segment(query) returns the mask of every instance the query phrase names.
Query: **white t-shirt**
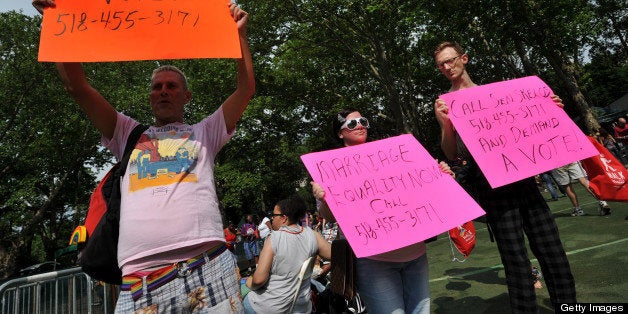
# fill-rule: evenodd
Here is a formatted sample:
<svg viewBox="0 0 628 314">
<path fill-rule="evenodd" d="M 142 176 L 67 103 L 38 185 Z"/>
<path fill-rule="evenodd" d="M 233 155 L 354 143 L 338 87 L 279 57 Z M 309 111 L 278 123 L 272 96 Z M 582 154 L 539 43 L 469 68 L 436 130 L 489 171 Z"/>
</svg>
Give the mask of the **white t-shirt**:
<svg viewBox="0 0 628 314">
<path fill-rule="evenodd" d="M 227 134 L 222 107 L 199 123 L 192 125 L 174 123 L 160 127 L 151 127 L 143 133 L 133 151 L 125 174 L 121 181 L 121 193 L 120 232 L 118 248 L 118 262 L 124 275 L 146 268 L 187 259 L 203 252 L 208 247 L 224 241 L 221 216 L 219 210 L 214 181 L 214 160 L 217 153 L 233 134 Z M 111 141 L 103 137 L 102 142 L 118 159 L 122 156 L 127 138 L 138 122 L 118 112 L 116 127 Z"/>
<path fill-rule="evenodd" d="M 261 239 L 265 239 L 271 232 L 271 231 L 266 222 L 269 222 L 271 220 L 267 217 L 264 217 L 261 222 L 258 226 L 259 234 L 260 232 L 260 237 Z"/>
</svg>

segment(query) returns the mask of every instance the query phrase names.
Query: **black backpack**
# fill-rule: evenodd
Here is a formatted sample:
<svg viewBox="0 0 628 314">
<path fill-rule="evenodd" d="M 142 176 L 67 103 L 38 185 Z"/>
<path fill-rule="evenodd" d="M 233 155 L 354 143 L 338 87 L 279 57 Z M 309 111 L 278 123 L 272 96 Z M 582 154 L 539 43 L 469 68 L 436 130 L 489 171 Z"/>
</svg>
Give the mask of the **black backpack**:
<svg viewBox="0 0 628 314">
<path fill-rule="evenodd" d="M 79 226 L 72 236 L 71 243 L 76 242 L 80 251 L 78 261 L 83 271 L 94 279 L 117 285 L 121 284 L 122 274 L 118 266 L 117 253 L 119 233 L 120 206 L 121 202 L 120 181 L 126 170 L 132 152 L 141 135 L 148 127 L 140 124 L 133 129 L 128 138 L 123 155 L 120 161 L 113 166 L 98 185 L 92 194 L 86 219 L 85 226 Z"/>
</svg>

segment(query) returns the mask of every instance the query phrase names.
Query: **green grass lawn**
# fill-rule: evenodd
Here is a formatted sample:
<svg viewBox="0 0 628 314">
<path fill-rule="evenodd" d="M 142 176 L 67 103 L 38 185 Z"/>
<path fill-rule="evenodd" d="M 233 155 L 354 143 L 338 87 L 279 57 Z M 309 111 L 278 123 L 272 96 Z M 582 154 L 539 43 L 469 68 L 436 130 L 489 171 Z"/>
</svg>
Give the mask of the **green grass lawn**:
<svg viewBox="0 0 628 314">
<path fill-rule="evenodd" d="M 576 284 L 578 302 L 628 302 L 628 214 L 628 204 L 624 203 L 610 202 L 613 213 L 609 216 L 598 216 L 598 203 L 580 184 L 575 182 L 574 186 L 586 216 L 570 217 L 572 206 L 566 196 L 554 202 L 548 202 L 558 225 L 562 242 L 567 253 Z M 463 263 L 451 261 L 451 248 L 446 234 L 440 235 L 437 241 L 428 244 L 428 253 L 430 269 L 431 310 L 435 313 L 506 313 L 510 312 L 505 276 L 496 244 L 491 242 L 484 223 L 475 223 L 477 231 L 476 247 L 467 260 Z M 541 313 L 553 313 L 548 292 L 543 281 L 543 289 L 536 290 L 538 302 L 541 307 Z M 533 254 L 529 252 L 533 265 L 539 266 Z M 549 199 L 549 194 L 545 192 L 544 196 Z"/>
</svg>

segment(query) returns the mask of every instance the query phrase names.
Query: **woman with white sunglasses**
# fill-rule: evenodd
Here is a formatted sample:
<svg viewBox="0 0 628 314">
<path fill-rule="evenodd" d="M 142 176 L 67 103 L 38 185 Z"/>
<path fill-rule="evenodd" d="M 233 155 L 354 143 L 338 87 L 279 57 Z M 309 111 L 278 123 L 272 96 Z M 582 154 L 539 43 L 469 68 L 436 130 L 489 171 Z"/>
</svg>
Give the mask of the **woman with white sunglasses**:
<svg viewBox="0 0 628 314">
<path fill-rule="evenodd" d="M 357 290 L 369 313 L 430 313 L 428 263 L 424 241 L 415 244 L 385 253 L 364 258 L 358 258 L 356 264 L 356 282 Z M 341 111 L 334 117 L 333 126 L 333 131 L 343 146 L 351 146 L 366 143 L 370 121 L 354 109 L 346 109 Z M 324 199 L 325 192 L 321 186 L 316 183 L 312 182 L 313 194 L 320 203 L 319 210 L 320 215 L 329 220 L 335 221 Z M 452 173 L 447 164 L 441 163 L 441 170 L 447 173 Z"/>
</svg>

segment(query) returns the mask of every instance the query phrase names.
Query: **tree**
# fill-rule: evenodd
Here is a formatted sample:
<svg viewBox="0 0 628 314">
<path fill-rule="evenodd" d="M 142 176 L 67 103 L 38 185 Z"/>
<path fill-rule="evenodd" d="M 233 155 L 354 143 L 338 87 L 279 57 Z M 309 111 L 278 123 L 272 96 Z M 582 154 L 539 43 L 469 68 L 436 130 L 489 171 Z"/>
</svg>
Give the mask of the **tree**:
<svg viewBox="0 0 628 314">
<path fill-rule="evenodd" d="M 596 39 L 596 34 L 589 24 L 593 17 L 593 11 L 586 1 L 486 1 L 458 3 L 463 7 L 453 13 L 435 7 L 436 21 L 442 21 L 447 13 L 449 22 L 445 26 L 441 23 L 431 24 L 431 30 L 442 32 L 455 38 L 463 38 L 473 52 L 472 57 L 478 59 L 478 64 L 489 69 L 480 71 L 474 68 L 474 77 L 489 77 L 498 78 L 499 74 L 511 78 L 523 75 L 539 75 L 554 88 L 556 94 L 561 95 L 566 104 L 565 108 L 586 133 L 599 127 L 580 86 L 581 63 L 585 54 L 584 48 Z"/>
<path fill-rule="evenodd" d="M 441 157 L 438 127 L 433 116 L 433 101 L 450 86 L 434 66 L 432 48 L 442 40 L 458 40 L 472 56 L 469 68 L 474 80 L 481 84 L 529 75 L 539 75 L 564 99 L 568 113 L 586 129 L 596 127 L 595 119 L 590 113 L 589 104 L 603 106 L 625 93 L 628 73 L 626 62 L 626 8 L 621 0 L 559 1 L 501 1 L 493 0 L 436 2 L 432 1 L 318 0 L 258 1 L 244 0 L 239 3 L 251 13 L 248 34 L 255 64 L 257 91 L 238 125 L 236 134 L 217 156 L 215 169 L 217 189 L 224 217 L 237 222 L 245 213 L 270 210 L 276 201 L 295 193 L 302 195 L 313 208 L 308 175 L 298 157 L 304 153 L 334 148 L 338 145 L 330 124 L 339 108 L 354 107 L 371 120 L 370 137 L 375 140 L 411 131 L 435 157 Z M 0 180 L 0 241 L 0 277 L 5 277 L 19 268 L 51 258 L 54 250 L 64 246 L 73 228 L 83 219 L 97 171 L 111 162 L 112 156 L 98 144 L 100 136 L 63 90 L 53 65 L 36 62 L 39 19 L 10 12 L 0 14 L 0 92 L 0 116 L 0 173 L 5 180 Z M 187 73 L 194 98 L 186 108 L 185 120 L 194 124 L 214 111 L 235 87 L 235 63 L 231 60 L 158 60 L 141 62 L 84 64 L 90 81 L 118 110 L 149 125 L 153 118 L 146 100 L 151 70 L 161 64 L 175 64 Z"/>
<path fill-rule="evenodd" d="M 93 134 L 75 108 L 71 107 L 56 77 L 56 72 L 52 65 L 37 63 L 37 50 L 39 17 L 32 18 L 14 12 L 0 13 L 0 26 L 4 30 L 0 36 L 0 100 L 4 105 L 0 107 L 0 114 L 3 118 L 0 123 L 0 175 L 7 180 L 0 180 L 0 229 L 3 235 L 0 241 L 0 279 L 12 273 L 17 265 L 21 267 L 35 261 L 30 250 L 36 240 L 45 244 L 45 258 L 52 259 L 55 250 L 68 240 L 69 233 L 64 234 L 71 226 L 75 213 L 86 207 L 79 202 L 87 197 L 85 190 L 78 187 L 93 182 L 94 175 L 87 165 L 101 165 L 104 159 L 99 157 Z"/>
<path fill-rule="evenodd" d="M 628 9 L 625 5 L 625 1 L 603 0 L 599 1 L 591 1 L 594 13 L 593 27 L 598 35 L 597 40 L 591 42 L 590 57 L 591 61 L 583 66 L 581 78 L 583 88 L 593 106 L 605 107 L 628 92 L 628 48 L 627 41 Z"/>
</svg>

